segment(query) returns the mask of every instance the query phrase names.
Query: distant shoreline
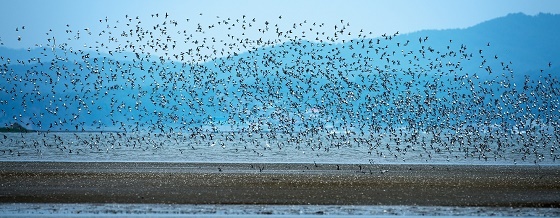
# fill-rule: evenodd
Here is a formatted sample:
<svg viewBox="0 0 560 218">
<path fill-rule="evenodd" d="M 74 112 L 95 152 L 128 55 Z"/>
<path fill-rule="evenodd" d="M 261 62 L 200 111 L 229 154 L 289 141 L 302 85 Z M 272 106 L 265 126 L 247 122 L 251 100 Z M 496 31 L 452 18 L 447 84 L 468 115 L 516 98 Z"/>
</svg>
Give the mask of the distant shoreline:
<svg viewBox="0 0 560 218">
<path fill-rule="evenodd" d="M 369 205 L 470 206 L 545 207 L 560 207 L 560 166 L 497 166 L 444 165 L 384 164 L 377 165 L 341 164 L 289 163 L 280 164 L 268 163 L 191 163 L 131 162 L 0 162 L 0 176 L 2 184 L 0 188 L 0 202 L 9 203 L 147 203 L 196 204 L 272 204 Z"/>
</svg>

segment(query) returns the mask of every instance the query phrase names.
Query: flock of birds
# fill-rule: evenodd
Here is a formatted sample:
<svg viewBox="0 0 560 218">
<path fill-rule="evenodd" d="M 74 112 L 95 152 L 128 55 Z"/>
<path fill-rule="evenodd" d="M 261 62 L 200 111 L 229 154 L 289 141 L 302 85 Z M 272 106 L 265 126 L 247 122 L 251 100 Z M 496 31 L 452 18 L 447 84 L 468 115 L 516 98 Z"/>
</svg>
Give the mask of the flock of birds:
<svg viewBox="0 0 560 218">
<path fill-rule="evenodd" d="M 144 22 L 138 17 L 125 15 L 121 20 L 99 19 L 93 28 L 76 28 L 66 25 L 64 33 L 45 32 L 46 39 L 13 58 L 8 54 L 0 57 L 0 75 L 4 81 L 0 90 L 1 117 L 39 131 L 47 137 L 49 131 L 111 131 L 111 138 L 126 138 L 122 146 L 151 145 L 158 149 L 162 143 L 146 139 L 154 135 L 169 139 L 182 137 L 200 145 L 226 144 L 235 141 L 245 141 L 244 147 L 258 147 L 265 150 L 295 144 L 319 150 L 357 146 L 367 147 L 372 155 L 400 158 L 409 150 L 424 153 L 427 160 L 435 153 L 448 153 L 459 159 L 505 159 L 509 152 L 521 154 L 523 161 L 536 163 L 560 158 L 557 148 L 560 141 L 560 84 L 556 75 L 545 70 L 534 74 L 520 74 L 514 71 L 512 63 L 492 53 L 491 42 L 480 45 L 462 45 L 460 38 L 434 42 L 427 36 L 412 39 L 397 32 L 376 37 L 365 31 L 349 32 L 350 23 L 340 20 L 339 24 L 330 27 L 322 23 L 304 21 L 287 25 L 279 15 L 277 24 L 244 16 L 237 18 L 215 18 L 212 24 L 195 23 L 195 19 L 175 20 L 168 13 L 151 15 L 150 22 Z M 24 145 L 49 148 L 55 144 L 62 152 L 72 152 L 60 138 Z M 94 148 L 96 138 L 77 138 L 81 151 Z M 266 146 L 244 138 L 267 138 Z M 22 26 L 14 30 L 23 33 L 28 29 Z M 26 37 L 18 36 L 17 41 L 25 41 Z M 381 155 L 380 148 L 391 152 Z"/>
</svg>

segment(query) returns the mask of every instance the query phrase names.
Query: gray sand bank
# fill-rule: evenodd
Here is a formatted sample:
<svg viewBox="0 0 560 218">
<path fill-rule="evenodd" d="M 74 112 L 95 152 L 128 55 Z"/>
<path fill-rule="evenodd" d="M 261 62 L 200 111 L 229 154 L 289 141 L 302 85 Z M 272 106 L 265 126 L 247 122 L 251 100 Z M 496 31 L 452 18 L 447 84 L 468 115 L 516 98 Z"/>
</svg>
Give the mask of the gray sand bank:
<svg viewBox="0 0 560 218">
<path fill-rule="evenodd" d="M 289 163 L 284 164 L 240 163 L 194 163 L 70 162 L 0 162 L 0 202 L 69 203 L 165 203 L 188 204 L 287 204 L 392 205 L 457 206 L 499 206 L 560 207 L 560 166 L 513 166 L 485 165 L 477 166 L 455 165 L 380 165 Z"/>
</svg>

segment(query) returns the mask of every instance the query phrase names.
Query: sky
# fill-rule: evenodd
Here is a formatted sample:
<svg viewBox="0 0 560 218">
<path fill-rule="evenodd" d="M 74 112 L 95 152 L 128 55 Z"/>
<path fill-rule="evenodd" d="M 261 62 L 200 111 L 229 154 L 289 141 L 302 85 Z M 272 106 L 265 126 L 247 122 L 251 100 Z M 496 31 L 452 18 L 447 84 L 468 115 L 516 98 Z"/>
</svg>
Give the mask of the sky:
<svg viewBox="0 0 560 218">
<path fill-rule="evenodd" d="M 519 12 L 531 15 L 542 13 L 560 14 L 560 1 L 552 0 L 457 0 L 453 1 L 441 0 L 414 1 L 410 0 L 383 1 L 371 0 L 335 1 L 310 0 L 304 1 L 296 0 L 278 1 L 244 0 L 233 1 L 225 0 L 201 1 L 168 0 L 164 1 L 129 0 L 107 0 L 85 1 L 63 0 L 23 0 L 19 1 L 6 1 L 2 3 L 3 13 L 0 13 L 0 45 L 11 48 L 24 49 L 45 44 L 52 37 L 57 36 L 59 41 L 74 37 L 77 30 L 81 30 L 81 35 L 84 39 L 78 42 L 85 44 L 100 40 L 96 38 L 86 39 L 84 32 L 96 33 L 102 30 L 104 23 L 99 21 L 107 19 L 112 26 L 116 21 L 125 22 L 126 16 L 133 17 L 138 16 L 145 26 L 161 20 L 151 19 L 154 14 L 169 14 L 170 18 L 182 23 L 188 19 L 194 24 L 211 25 L 228 18 L 239 19 L 244 15 L 249 19 L 254 18 L 261 26 L 266 20 L 274 24 L 279 23 L 288 27 L 293 24 L 304 23 L 324 23 L 324 29 L 347 25 L 347 31 L 354 34 L 345 38 L 356 37 L 358 32 L 363 31 L 370 37 L 377 37 L 383 34 L 406 33 L 429 29 L 466 28 L 488 20 Z M 259 38 L 258 31 L 248 31 L 247 38 Z M 208 33 L 193 36 L 204 38 L 218 33 Z M 74 34 L 70 36 L 62 34 L 69 29 L 74 30 Z M 191 27 L 182 26 L 183 30 Z M 224 34 L 218 37 L 227 38 Z M 337 40 L 346 39 L 340 36 Z M 328 29 L 322 31 L 333 32 Z"/>
</svg>

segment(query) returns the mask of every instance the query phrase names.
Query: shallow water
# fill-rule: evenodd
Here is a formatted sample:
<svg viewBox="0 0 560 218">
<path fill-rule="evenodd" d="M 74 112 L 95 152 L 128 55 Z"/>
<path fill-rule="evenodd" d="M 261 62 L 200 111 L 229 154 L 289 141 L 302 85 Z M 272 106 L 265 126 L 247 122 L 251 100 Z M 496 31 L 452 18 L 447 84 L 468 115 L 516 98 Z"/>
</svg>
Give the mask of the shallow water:
<svg viewBox="0 0 560 218">
<path fill-rule="evenodd" d="M 171 134 L 96 132 L 40 132 L 36 133 L 1 133 L 0 148 L 0 160 L 5 161 L 115 161 L 136 162 L 140 161 L 161 162 L 209 162 L 240 163 L 251 162 L 274 163 L 362 163 L 406 163 L 451 164 L 532 164 L 555 165 L 560 163 L 556 161 L 560 155 L 555 149 L 555 140 L 541 140 L 529 139 L 540 143 L 525 143 L 522 135 L 511 135 L 503 134 L 501 138 L 495 137 L 470 137 L 463 135 L 456 137 L 450 134 L 443 134 L 436 139 L 433 135 L 421 134 L 414 140 L 398 139 L 387 134 L 375 134 L 363 135 L 335 133 L 331 135 L 321 135 L 255 134 L 230 132 L 199 134 L 195 135 L 176 133 Z"/>
<path fill-rule="evenodd" d="M 54 217 L 66 216 L 77 217 L 94 217 L 105 216 L 128 217 L 146 216 L 155 217 L 221 217 L 225 216 L 232 217 L 290 217 L 294 216 L 303 217 L 372 217 L 409 217 L 442 216 L 465 217 L 474 216 L 509 217 L 516 216 L 525 217 L 529 216 L 548 217 L 560 217 L 560 208 L 542 208 L 472 207 L 392 206 L 361 206 L 339 205 L 180 205 L 158 204 L 48 204 L 26 203 L 15 203 L 13 204 L 0 204 L 0 216 L 5 217 L 43 217 L 47 216 Z"/>
<path fill-rule="evenodd" d="M 543 141 L 541 145 L 526 147 L 512 143 L 509 147 L 503 146 L 499 148 L 492 142 L 485 141 L 486 148 L 482 149 L 482 139 L 470 138 L 463 138 L 458 142 L 433 145 L 434 137 L 424 134 L 415 142 L 405 142 L 398 145 L 388 136 L 382 134 L 362 136 L 352 135 L 326 136 L 295 136 L 276 134 L 273 139 L 266 135 L 228 132 L 193 136 L 185 134 L 165 134 L 98 132 L 76 133 L 54 132 L 50 133 L 3 133 L 4 138 L 0 152 L 0 160 L 17 161 L 142 161 L 185 162 L 249 162 L 284 163 L 288 162 L 349 163 L 399 163 L 462 164 L 557 164 L 558 154 L 554 153 L 554 141 L 547 142 Z M 514 135 L 509 138 L 502 138 L 502 142 L 507 141 L 524 140 Z"/>
</svg>

